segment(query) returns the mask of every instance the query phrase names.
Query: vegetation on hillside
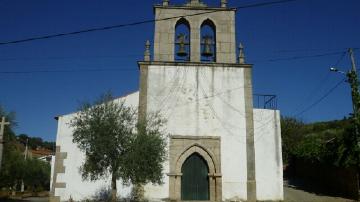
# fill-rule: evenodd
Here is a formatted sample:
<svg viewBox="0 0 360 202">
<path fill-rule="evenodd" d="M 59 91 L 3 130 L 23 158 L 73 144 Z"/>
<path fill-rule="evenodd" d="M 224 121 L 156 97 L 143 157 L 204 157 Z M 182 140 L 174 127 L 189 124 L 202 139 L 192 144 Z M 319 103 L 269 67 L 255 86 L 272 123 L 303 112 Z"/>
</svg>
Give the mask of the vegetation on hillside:
<svg viewBox="0 0 360 202">
<path fill-rule="evenodd" d="M 55 152 L 55 142 L 44 141 L 42 138 L 38 137 L 31 137 L 25 134 L 21 134 L 17 136 L 17 138 L 18 142 L 24 145 L 25 145 L 27 141 L 29 149 L 33 149 L 34 150 L 38 148 L 42 148 L 50 150 L 54 152 Z"/>
<path fill-rule="evenodd" d="M 5 116 L 7 121 L 10 121 L 10 126 L 5 126 L 4 137 L 4 142 L 3 159 L 1 168 L 0 173 L 0 188 L 7 191 L 20 190 L 21 183 L 24 181 L 25 189 L 29 191 L 37 191 L 46 190 L 49 188 L 50 178 L 50 167 L 49 163 L 41 161 L 37 159 L 33 158 L 29 158 L 25 161 L 24 154 L 24 147 L 25 147 L 19 139 L 14 133 L 13 128 L 16 125 L 15 120 L 15 113 L 7 113 L 0 105 L 0 117 Z M 35 143 L 33 147 L 37 146 Z"/>
<path fill-rule="evenodd" d="M 344 118 L 343 120 L 306 124 L 299 120 L 288 117 L 282 117 L 281 122 L 283 146 L 283 155 L 284 163 L 288 164 L 292 158 L 297 158 L 309 161 L 340 167 L 356 166 L 357 162 L 357 154 L 356 139 L 354 131 L 354 125 L 351 119 Z"/>
</svg>

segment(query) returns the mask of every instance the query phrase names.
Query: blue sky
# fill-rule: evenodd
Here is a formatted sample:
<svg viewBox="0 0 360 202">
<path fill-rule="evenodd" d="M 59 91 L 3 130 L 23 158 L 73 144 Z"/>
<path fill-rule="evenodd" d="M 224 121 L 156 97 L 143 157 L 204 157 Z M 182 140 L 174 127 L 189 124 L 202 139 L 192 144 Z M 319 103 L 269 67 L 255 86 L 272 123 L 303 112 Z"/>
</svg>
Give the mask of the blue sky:
<svg viewBox="0 0 360 202">
<path fill-rule="evenodd" d="M 0 74 L 1 89 L 0 104 L 8 111 L 16 111 L 18 125 L 15 129 L 17 133 L 23 133 L 55 141 L 56 133 L 55 115 L 71 113 L 77 109 L 81 101 L 94 99 L 110 89 L 117 97 L 137 90 L 139 73 L 136 62 L 142 59 L 146 39 L 153 40 L 153 32 L 154 24 L 149 24 L 43 40 L 0 46 L 0 71 L 74 70 L 89 69 L 104 69 L 108 71 L 96 72 L 30 73 L 26 74 Z M 341 54 L 292 60 L 278 60 L 276 59 L 324 54 L 343 51 L 350 47 L 360 48 L 360 0 L 300 0 L 294 2 L 270 6 L 244 9 L 237 11 L 237 41 L 244 43 L 247 62 L 254 64 L 253 75 L 254 93 L 276 94 L 278 98 L 278 107 L 283 115 L 292 115 L 312 104 L 342 79 L 342 75 L 328 72 L 328 68 L 340 60 Z M 106 1 L 70 0 L 54 1 L 40 0 L 32 1 L 10 0 L 0 0 L 0 42 L 8 41 L 50 34 L 75 31 L 84 29 L 153 19 L 152 4 L 161 3 L 161 0 L 123 0 L 119 1 L 111 0 Z M 307 122 L 341 119 L 352 111 L 349 85 L 345 82 L 320 104 L 298 117 Z M 229 0 L 229 5 L 234 7 L 265 1 L 251 0 Z M 349 58 L 347 54 L 339 63 L 342 70 L 350 69 Z M 360 62 L 360 51 L 355 51 L 356 60 Z M 217 4 L 220 0 L 205 1 L 209 4 Z M 170 3 L 183 3 L 184 1 L 177 0 Z M 117 71 L 124 68 L 128 71 Z"/>
</svg>

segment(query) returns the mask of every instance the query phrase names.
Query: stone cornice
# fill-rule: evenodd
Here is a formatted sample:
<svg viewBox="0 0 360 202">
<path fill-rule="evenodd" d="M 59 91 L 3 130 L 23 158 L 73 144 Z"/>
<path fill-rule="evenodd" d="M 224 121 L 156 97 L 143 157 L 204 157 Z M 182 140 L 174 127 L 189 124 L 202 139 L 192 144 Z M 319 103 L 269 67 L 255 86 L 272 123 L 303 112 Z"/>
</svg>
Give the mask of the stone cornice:
<svg viewBox="0 0 360 202">
<path fill-rule="evenodd" d="M 252 68 L 253 65 L 251 64 L 247 64 L 229 63 L 212 63 L 194 62 L 174 62 L 156 61 L 138 61 L 138 66 L 148 66 L 152 65 L 165 66 L 190 66 L 217 67 L 239 68 Z"/>
<path fill-rule="evenodd" d="M 171 5 L 167 6 L 159 5 L 154 5 L 154 11 L 159 8 L 162 9 L 180 9 L 193 10 L 202 11 L 200 10 L 207 11 L 237 11 L 237 8 L 231 8 L 213 7 L 201 7 L 203 6 L 196 7 L 180 5 Z"/>
</svg>

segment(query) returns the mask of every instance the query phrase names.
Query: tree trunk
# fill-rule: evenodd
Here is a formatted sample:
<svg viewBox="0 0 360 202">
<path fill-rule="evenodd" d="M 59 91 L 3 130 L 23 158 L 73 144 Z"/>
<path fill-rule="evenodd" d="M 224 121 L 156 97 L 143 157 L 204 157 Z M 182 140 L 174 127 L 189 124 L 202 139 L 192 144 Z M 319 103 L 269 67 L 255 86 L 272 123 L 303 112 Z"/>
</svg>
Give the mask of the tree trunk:
<svg viewBox="0 0 360 202">
<path fill-rule="evenodd" d="M 12 187 L 12 191 L 11 195 L 13 196 L 17 195 L 16 194 L 17 183 L 14 183 L 16 184 Z"/>
<path fill-rule="evenodd" d="M 112 176 L 111 189 L 111 200 L 112 202 L 116 202 L 117 200 L 117 191 L 116 182 L 116 178 L 113 172 Z"/>
<path fill-rule="evenodd" d="M 133 187 L 133 199 L 136 201 L 143 201 L 144 199 L 144 186 L 141 184 L 135 184 Z"/>
</svg>

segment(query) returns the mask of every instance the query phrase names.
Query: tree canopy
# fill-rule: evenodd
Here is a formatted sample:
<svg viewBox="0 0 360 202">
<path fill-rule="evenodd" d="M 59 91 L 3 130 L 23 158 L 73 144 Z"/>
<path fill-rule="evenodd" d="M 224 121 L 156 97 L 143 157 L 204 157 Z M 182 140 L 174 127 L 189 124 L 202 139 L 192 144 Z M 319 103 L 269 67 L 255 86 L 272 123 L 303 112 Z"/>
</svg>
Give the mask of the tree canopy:
<svg viewBox="0 0 360 202">
<path fill-rule="evenodd" d="M 14 112 L 8 113 L 0 106 L 0 117 L 5 116 L 7 121 L 11 122 L 10 126 L 5 126 L 4 137 L 4 143 L 3 158 L 1 170 L 0 175 L 0 188 L 7 190 L 11 189 L 18 188 L 22 181 L 24 181 L 25 187 L 34 191 L 38 191 L 46 189 L 49 189 L 50 177 L 50 166 L 47 162 L 43 162 L 39 160 L 35 159 L 29 158 L 25 161 L 24 155 L 24 151 L 25 147 L 23 142 L 17 137 L 12 128 L 16 125 Z"/>
<path fill-rule="evenodd" d="M 283 146 L 283 158 L 285 163 L 291 163 L 291 158 L 297 158 L 313 162 L 342 167 L 356 166 L 357 164 L 358 147 L 356 147 L 356 138 L 354 125 L 352 119 L 345 119 L 336 121 L 322 122 L 306 124 L 299 120 L 289 117 L 282 117 L 281 121 Z"/>
<path fill-rule="evenodd" d="M 124 101 L 117 101 L 109 94 L 105 94 L 93 103 L 85 103 L 80 106 L 79 111 L 71 121 L 70 126 L 74 128 L 73 135 L 73 142 L 77 144 L 80 150 L 84 152 L 86 157 L 84 162 L 80 169 L 83 178 L 92 181 L 111 176 L 113 201 L 116 197 L 116 180 L 121 179 L 124 183 L 143 184 L 150 182 L 155 183 L 162 183 L 162 163 L 165 159 L 165 147 L 166 145 L 164 133 L 161 129 L 164 122 L 157 113 L 139 123 L 137 119 L 138 115 L 137 110 L 125 105 Z"/>
</svg>

